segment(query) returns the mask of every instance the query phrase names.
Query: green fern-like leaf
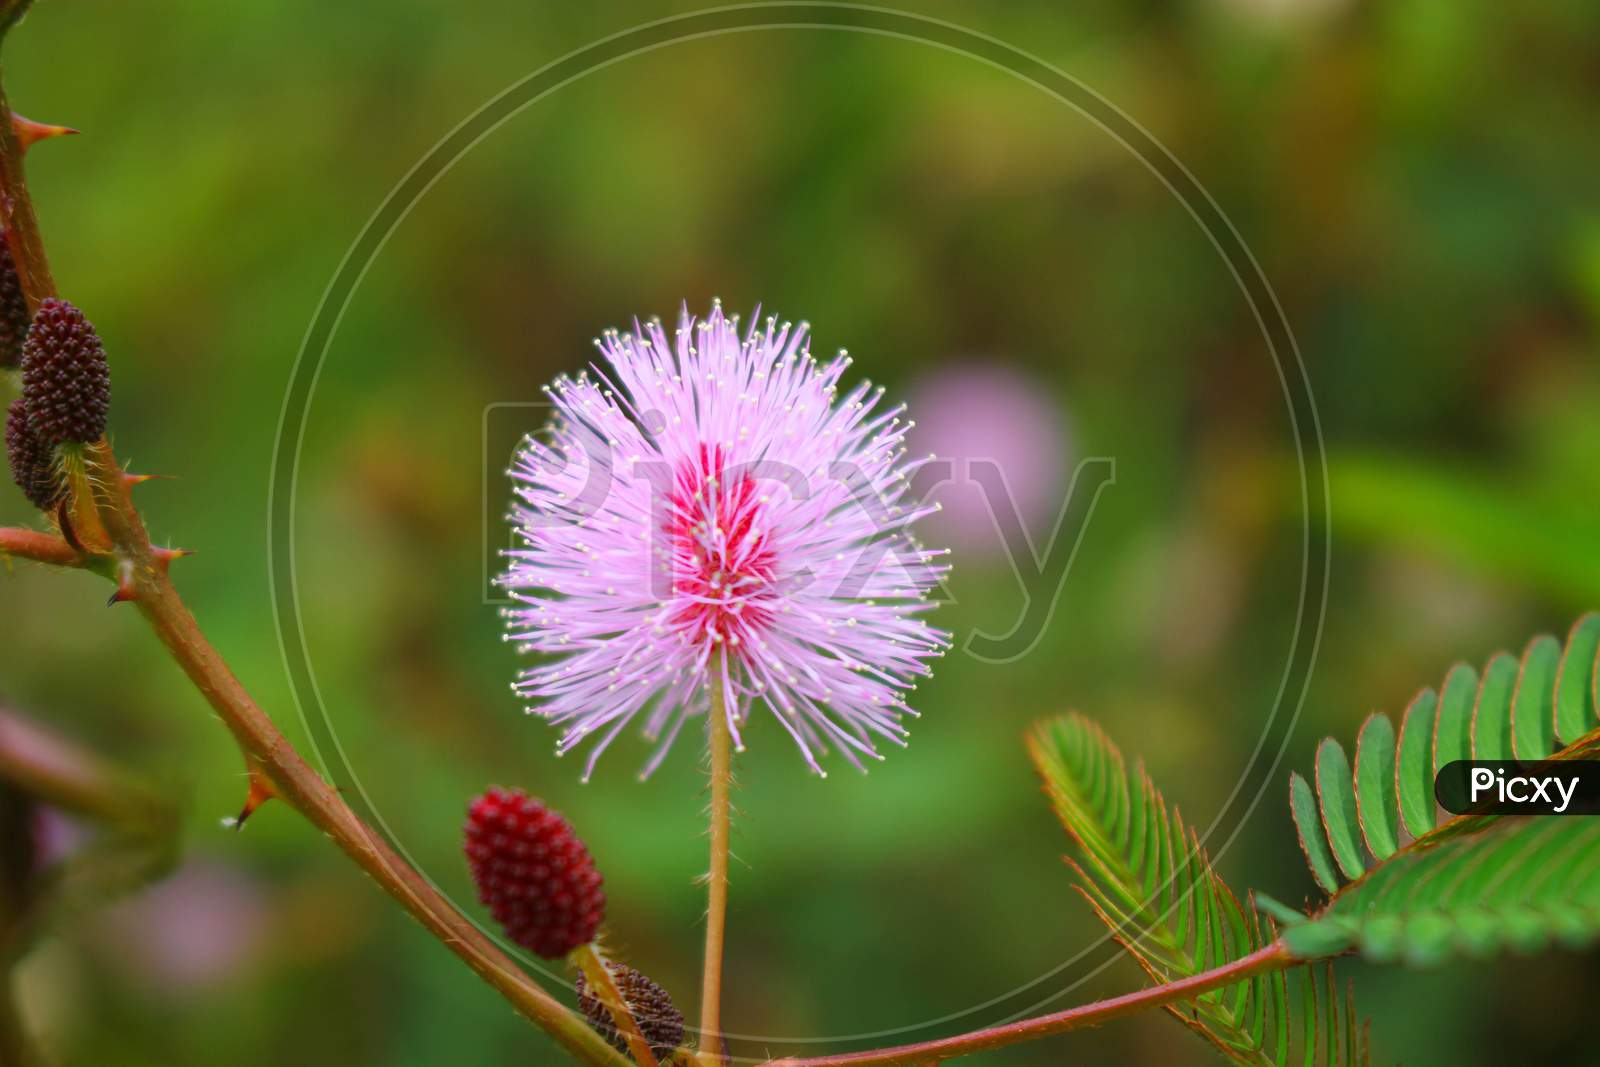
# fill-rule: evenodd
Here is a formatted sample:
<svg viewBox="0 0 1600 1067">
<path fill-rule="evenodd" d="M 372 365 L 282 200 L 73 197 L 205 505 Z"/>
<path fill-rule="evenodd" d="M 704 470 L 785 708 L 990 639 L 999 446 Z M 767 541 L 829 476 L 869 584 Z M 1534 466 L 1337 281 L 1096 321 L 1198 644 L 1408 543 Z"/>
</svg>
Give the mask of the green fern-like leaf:
<svg viewBox="0 0 1600 1067">
<path fill-rule="evenodd" d="M 1591 757 L 1600 745 L 1596 708 L 1600 671 L 1600 613 L 1579 619 L 1564 645 L 1551 635 L 1535 638 L 1519 659 L 1501 652 L 1480 673 L 1463 663 L 1450 670 L 1440 691 L 1424 690 L 1410 703 L 1397 736 L 1387 715 L 1373 713 L 1359 732 L 1353 770 L 1339 742 L 1325 738 L 1315 754 L 1315 788 L 1297 773 L 1290 777 L 1290 808 L 1311 873 L 1331 898 L 1314 916 L 1306 916 L 1261 897 L 1260 904 L 1284 924 L 1283 938 L 1295 954 L 1308 959 L 1359 948 L 1370 959 L 1433 963 L 1459 955 L 1486 956 L 1506 948 L 1534 950 L 1555 942 L 1581 946 L 1600 938 L 1600 821 L 1587 818 L 1499 818 L 1477 814 L 1438 820 L 1432 787 L 1437 769 L 1456 759 L 1566 760 Z"/>
<path fill-rule="evenodd" d="M 1157 984 L 1195 976 L 1270 945 L 1277 933 L 1252 904 L 1244 908 L 1211 866 L 1194 832 L 1164 799 L 1141 764 L 1129 771 L 1119 750 L 1091 720 L 1076 714 L 1041 723 L 1029 738 L 1030 751 L 1057 814 L 1078 848 L 1068 859 L 1077 875 L 1077 887 L 1119 942 Z M 1369 1063 L 1366 1028 L 1357 1025 L 1353 1001 L 1327 971 L 1320 979 L 1313 968 L 1299 968 L 1293 975 L 1282 971 L 1262 974 L 1167 1010 L 1233 1061 L 1250 1065 Z"/>
</svg>

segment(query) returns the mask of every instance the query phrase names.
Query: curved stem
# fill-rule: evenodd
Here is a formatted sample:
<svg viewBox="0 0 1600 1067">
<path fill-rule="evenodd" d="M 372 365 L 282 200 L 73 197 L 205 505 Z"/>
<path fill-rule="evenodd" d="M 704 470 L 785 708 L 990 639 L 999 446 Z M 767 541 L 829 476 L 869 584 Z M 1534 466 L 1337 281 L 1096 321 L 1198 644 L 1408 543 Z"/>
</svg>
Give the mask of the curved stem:
<svg viewBox="0 0 1600 1067">
<path fill-rule="evenodd" d="M 13 557 L 65 567 L 81 567 L 87 565 L 87 560 L 64 540 L 57 536 L 19 528 L 0 528 L 0 558 Z"/>
<path fill-rule="evenodd" d="M 639 1067 L 658 1067 L 658 1063 L 618 985 L 593 942 L 572 951 L 572 958 L 583 972 L 589 989 L 608 1011 L 618 1031 L 622 1035 Z"/>
<path fill-rule="evenodd" d="M 55 285 L 44 250 L 31 198 L 27 194 L 23 168 L 24 151 L 17 139 L 11 120 L 11 112 L 4 90 L 0 87 L 0 193 L 0 223 L 30 314 L 35 311 L 42 300 L 56 295 Z M 29 2 L 0 2 L 0 34 L 5 33 L 27 8 Z"/>
<path fill-rule="evenodd" d="M 310 767 L 247 692 L 205 636 L 167 576 L 167 563 L 153 548 L 109 445 L 104 440 L 85 449 L 96 508 L 112 546 L 110 558 L 79 554 L 59 538 L 24 530 L 0 529 L 0 550 L 23 558 L 69 566 L 109 567 L 119 581 L 119 595 L 134 602 L 171 654 L 238 741 L 251 772 L 265 777 L 272 791 L 323 832 L 414 917 L 525 1016 L 543 1028 L 583 1062 L 602 1067 L 624 1067 L 629 1062 L 580 1019 L 543 990 L 353 812 L 334 789 Z"/>
<path fill-rule="evenodd" d="M 727 901 L 730 839 L 732 769 L 732 743 L 723 690 L 720 683 L 721 661 L 719 656 L 713 658 L 711 666 L 711 705 L 708 718 L 711 788 L 710 823 L 710 864 L 708 878 L 708 908 L 702 988 L 699 1049 L 704 1063 L 719 1065 L 726 1062 L 720 1015 Z"/>
<path fill-rule="evenodd" d="M 1281 941 L 1275 941 L 1253 953 L 1222 966 L 1188 978 L 1036 1018 L 1014 1022 L 940 1040 L 842 1055 L 782 1060 L 773 1067 L 907 1067 L 938 1062 L 1087 1027 L 1179 1001 L 1193 999 L 1208 991 L 1233 984 L 1257 974 L 1283 969 L 1297 962 Z"/>
<path fill-rule="evenodd" d="M 195 620 L 161 570 L 147 562 L 135 568 L 135 601 L 155 632 L 241 745 L 250 764 L 264 774 L 276 793 L 324 833 L 417 920 L 526 1017 L 540 1026 L 584 1063 L 618 1067 L 628 1062 L 580 1019 L 543 990 L 353 812 L 334 789 L 310 767 L 252 699 L 201 632 Z"/>
</svg>

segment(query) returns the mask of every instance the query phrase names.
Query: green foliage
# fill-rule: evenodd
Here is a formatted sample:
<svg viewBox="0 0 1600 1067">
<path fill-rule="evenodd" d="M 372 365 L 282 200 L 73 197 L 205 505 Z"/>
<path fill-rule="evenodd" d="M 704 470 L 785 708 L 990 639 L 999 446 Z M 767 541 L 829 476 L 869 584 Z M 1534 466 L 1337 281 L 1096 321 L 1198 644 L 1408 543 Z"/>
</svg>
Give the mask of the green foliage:
<svg viewBox="0 0 1600 1067">
<path fill-rule="evenodd" d="M 1095 724 L 1079 714 L 1040 723 L 1029 739 L 1030 751 L 1058 816 L 1078 848 L 1068 859 L 1077 875 L 1077 887 L 1119 942 L 1156 983 L 1170 983 L 1224 965 L 1270 944 L 1275 932 L 1254 907 L 1243 907 L 1209 862 L 1196 834 L 1164 799 L 1140 763 L 1130 773 L 1119 750 Z M 1300 1062 L 1309 1064 L 1366 1063 L 1369 1058 L 1366 1030 L 1357 1026 L 1352 997 L 1339 989 L 1329 970 L 1319 979 L 1313 968 L 1300 968 L 1291 976 L 1280 969 L 1203 995 L 1191 1004 L 1170 1006 L 1167 1010 L 1236 1063 L 1257 1064 Z"/>
<path fill-rule="evenodd" d="M 1448 838 L 1435 846 L 1406 849 L 1342 891 L 1315 917 L 1298 916 L 1263 898 L 1258 903 L 1284 922 L 1283 941 L 1300 958 L 1314 958 L 1356 949 L 1375 962 L 1403 961 L 1415 965 L 1435 964 L 1459 956 L 1485 958 L 1505 949 L 1534 952 L 1555 943 L 1581 948 L 1600 938 L 1600 823 L 1591 818 L 1505 818 L 1478 831 Z"/>
<path fill-rule="evenodd" d="M 1387 454 L 1343 452 L 1330 455 L 1330 476 L 1338 492 L 1338 506 L 1330 514 L 1339 532 L 1357 539 L 1407 547 L 1472 571 L 1534 586 L 1563 603 L 1592 604 L 1600 594 L 1600 555 L 1592 550 L 1600 533 L 1595 512 L 1582 503 L 1586 498 L 1556 485 L 1543 492 L 1530 492 L 1527 483 L 1540 475 L 1531 475 L 1509 484 L 1484 473 L 1463 470 L 1461 465 Z M 1573 448 L 1572 433 L 1562 439 Z"/>
<path fill-rule="evenodd" d="M 1440 691 L 1424 690 L 1414 698 L 1403 716 L 1398 741 L 1391 721 L 1381 712 L 1369 716 L 1359 733 L 1354 774 L 1337 739 L 1326 738 L 1317 749 L 1315 804 L 1310 787 L 1299 774 L 1290 774 L 1291 811 L 1314 878 L 1332 895 L 1341 887 L 1327 856 L 1331 854 L 1346 879 L 1359 879 L 1371 864 L 1387 860 L 1405 844 L 1438 832 L 1432 785 L 1438 769 L 1457 759 L 1521 759 L 1575 758 L 1596 745 L 1596 687 L 1600 682 L 1600 612 L 1579 619 L 1565 645 L 1547 634 L 1531 641 L 1521 660 L 1502 652 L 1491 659 L 1481 675 L 1465 663 L 1451 668 Z M 1558 737 L 1568 747 L 1555 752 Z"/>
<path fill-rule="evenodd" d="M 1597 745 L 1596 689 L 1600 679 L 1600 614 L 1590 614 L 1575 624 L 1565 645 L 1550 635 L 1535 638 L 1519 659 L 1501 652 L 1479 673 L 1463 664 L 1451 669 L 1439 694 L 1427 689 L 1410 702 L 1397 739 L 1387 716 L 1375 712 L 1361 728 L 1353 774 L 1338 741 L 1326 738 L 1317 749 L 1315 792 L 1299 774 L 1290 774 L 1290 808 L 1311 873 L 1332 899 L 1311 918 L 1262 897 L 1260 903 L 1284 924 L 1283 938 L 1296 955 L 1310 959 L 1356 949 L 1372 960 L 1430 964 L 1461 955 L 1483 957 L 1505 949 L 1536 950 L 1555 942 L 1582 946 L 1600 937 L 1600 825 L 1594 819 L 1457 817 L 1438 823 L 1431 787 L 1438 769 L 1455 759 L 1572 759 L 1588 756 Z"/>
<path fill-rule="evenodd" d="M 1094 723 L 1077 714 L 1040 724 L 1029 747 L 1058 816 L 1078 847 L 1070 858 L 1080 891 L 1130 956 L 1159 984 L 1183 980 L 1240 959 L 1280 938 L 1295 959 L 1311 962 L 1357 949 L 1374 962 L 1436 963 L 1459 956 L 1482 958 L 1506 949 L 1533 951 L 1555 944 L 1583 946 L 1600 938 L 1600 820 L 1461 816 L 1440 822 L 1432 794 L 1436 770 L 1455 759 L 1575 759 L 1599 748 L 1600 613 L 1578 621 L 1564 644 L 1549 635 L 1532 640 L 1521 657 L 1496 654 L 1480 672 L 1462 663 L 1451 669 L 1439 691 L 1423 690 L 1409 704 L 1398 731 L 1382 712 L 1369 716 L 1358 734 L 1353 765 L 1339 741 L 1328 737 L 1317 747 L 1313 785 L 1297 773 L 1290 776 L 1290 809 L 1308 865 L 1331 899 L 1310 917 L 1263 897 L 1243 906 L 1210 865 L 1198 836 L 1163 798 L 1140 763 L 1130 772 L 1119 750 Z M 1237 1063 L 1366 1062 L 1367 1038 L 1329 971 L 1320 982 L 1312 968 L 1257 975 L 1168 1010 Z M 1277 932 L 1256 908 L 1283 924 Z"/>
</svg>

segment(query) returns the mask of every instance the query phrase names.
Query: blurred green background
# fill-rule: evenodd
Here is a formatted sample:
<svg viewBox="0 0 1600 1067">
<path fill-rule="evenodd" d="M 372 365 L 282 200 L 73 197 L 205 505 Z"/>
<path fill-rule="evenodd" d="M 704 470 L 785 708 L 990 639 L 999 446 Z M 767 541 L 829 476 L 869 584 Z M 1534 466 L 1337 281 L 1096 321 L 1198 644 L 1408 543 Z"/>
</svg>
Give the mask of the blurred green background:
<svg viewBox="0 0 1600 1067">
<path fill-rule="evenodd" d="M 601 71 L 527 110 L 479 146 L 418 205 L 373 265 L 341 325 L 314 399 L 298 506 L 299 579 L 311 662 L 358 785 L 415 862 L 477 916 L 457 839 L 468 797 L 490 783 L 525 786 L 569 814 L 609 879 L 612 941 L 692 1011 L 700 959 L 703 777 L 688 743 L 646 784 L 634 780 L 647 748 L 619 741 L 587 787 L 506 690 L 517 664 L 482 589 L 486 410 L 539 399 L 539 385 L 590 358 L 590 337 L 635 315 L 756 304 L 814 323 L 819 349 L 850 348 L 858 371 L 912 395 L 954 365 L 1005 365 L 1058 420 L 1063 451 L 1118 460 L 1049 628 L 1030 655 L 1002 667 L 953 653 L 920 690 L 912 746 L 866 775 L 815 780 L 771 723 L 756 725 L 741 773 L 726 1017 L 743 1055 L 811 1050 L 781 1039 L 899 1030 L 888 1042 L 928 1037 L 1137 987 L 1143 977 L 1107 952 L 1059 857 L 1065 849 L 1020 744 L 1031 719 L 1072 706 L 1093 714 L 1201 826 L 1220 808 L 1254 748 L 1281 674 L 1300 576 L 1299 506 L 1282 395 L 1252 316 L 1202 232 L 1134 157 L 1074 112 L 994 68 L 907 41 L 796 29 L 681 44 Z M 1306 356 L 1330 450 L 1334 567 L 1322 653 L 1287 765 L 1303 768 L 1322 733 L 1349 739 L 1370 709 L 1397 710 L 1459 657 L 1478 661 L 1600 605 L 1599 139 L 1600 7 L 1570 0 L 1528 6 L 1310 0 L 984 4 L 965 0 L 910 6 L 1025 47 L 1092 85 L 1173 149 L 1230 215 L 1272 279 Z M 282 394 L 303 332 L 346 248 L 400 175 L 462 117 L 509 84 L 573 47 L 691 4 L 180 4 L 42 0 L 5 49 L 5 85 L 18 111 L 85 131 L 30 153 L 30 180 L 60 287 L 95 320 L 113 357 L 113 439 L 135 469 L 179 476 L 138 490 L 155 536 L 199 551 L 177 579 L 209 633 L 291 737 L 305 739 L 278 647 L 265 561 L 267 482 Z M 64 1063 L 105 1065 L 546 1064 L 557 1054 L 287 809 L 268 807 L 238 836 L 218 826 L 244 796 L 241 762 L 223 731 L 131 611 L 105 611 L 98 580 L 21 566 L 0 584 L 0 686 L 15 706 L 139 770 L 184 803 L 186 861 L 172 879 L 51 937 L 25 965 L 26 1007 Z M 1382 1060 L 1418 1063 L 1577 1062 L 1600 975 L 1593 957 L 1554 956 L 1418 975 L 1349 967 Z M 976 1059 L 996 1065 L 1209 1062 L 1211 1053 L 1169 1020 L 1153 1016 Z M 1313 893 L 1282 803 L 1284 768 L 1219 865 L 1232 883 L 1298 902 Z M 937 618 L 959 636 L 1009 628 L 1022 592 L 982 539 L 955 552 L 954 601 Z M 502 454 L 488 457 L 491 515 L 503 508 Z M 0 522 L 33 521 L 8 491 Z"/>
</svg>

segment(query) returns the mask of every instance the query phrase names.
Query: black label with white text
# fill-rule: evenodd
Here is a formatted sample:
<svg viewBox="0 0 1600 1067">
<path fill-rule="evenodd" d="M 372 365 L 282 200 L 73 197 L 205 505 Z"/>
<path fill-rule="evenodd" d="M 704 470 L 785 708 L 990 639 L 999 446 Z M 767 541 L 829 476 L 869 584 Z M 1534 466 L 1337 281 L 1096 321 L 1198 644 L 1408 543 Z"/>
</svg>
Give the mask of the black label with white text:
<svg viewBox="0 0 1600 1067">
<path fill-rule="evenodd" d="M 1514 760 L 1458 760 L 1441 767 L 1435 782 L 1435 796 L 1440 806 L 1454 814 L 1541 815 L 1600 815 L 1600 762 L 1583 760 L 1522 763 Z"/>
</svg>

